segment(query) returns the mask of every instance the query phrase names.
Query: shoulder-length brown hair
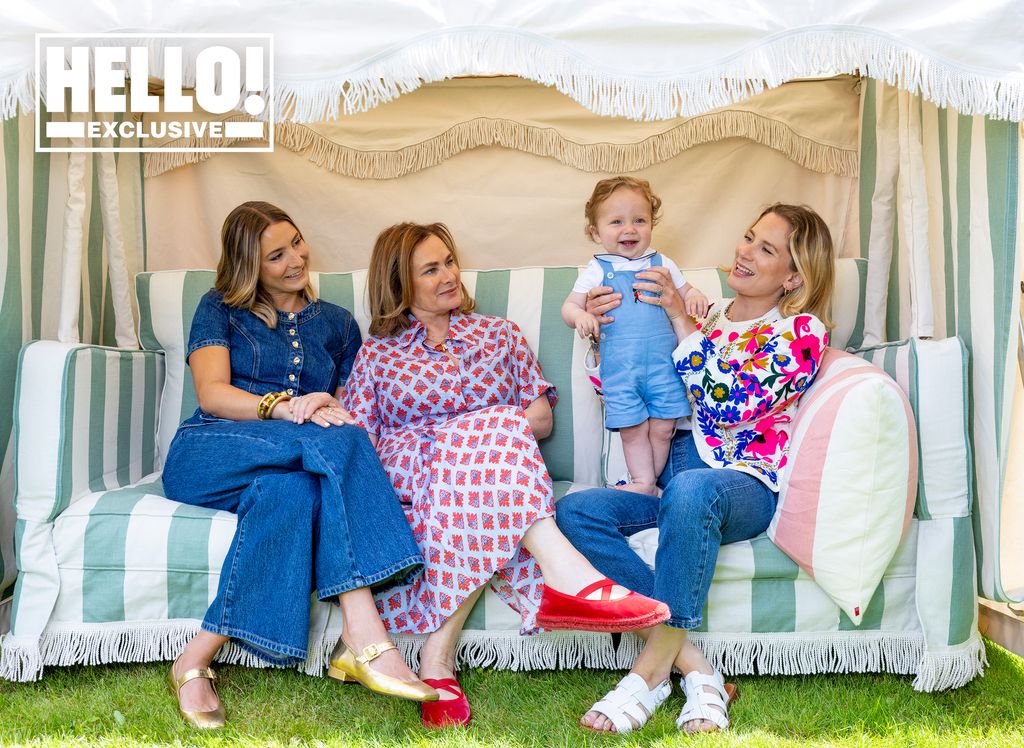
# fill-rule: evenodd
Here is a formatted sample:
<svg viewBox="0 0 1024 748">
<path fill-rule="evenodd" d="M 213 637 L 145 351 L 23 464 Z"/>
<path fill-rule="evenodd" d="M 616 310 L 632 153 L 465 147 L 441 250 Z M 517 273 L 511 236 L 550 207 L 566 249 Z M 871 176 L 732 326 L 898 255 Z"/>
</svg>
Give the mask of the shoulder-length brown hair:
<svg viewBox="0 0 1024 748">
<path fill-rule="evenodd" d="M 442 223 L 420 224 L 407 222 L 394 225 L 383 230 L 377 237 L 370 260 L 367 279 L 370 319 L 369 334 L 379 337 L 394 337 L 412 325 L 408 318 L 413 300 L 412 258 L 417 245 L 432 235 L 440 239 L 451 253 L 456 265 L 460 266 L 455 242 L 448 228 Z M 461 281 L 462 302 L 458 310 L 464 314 L 473 311 L 476 304 Z"/>
<path fill-rule="evenodd" d="M 298 230 L 295 223 L 285 211 L 269 202 L 251 201 L 239 205 L 230 212 L 224 222 L 221 233 L 222 251 L 218 266 L 214 288 L 223 295 L 224 304 L 250 311 L 272 328 L 276 327 L 278 315 L 272 298 L 260 282 L 260 271 L 262 259 L 261 236 L 268 227 L 279 222 L 287 222 Z M 311 283 L 307 283 L 303 292 L 307 303 L 316 299 Z"/>
</svg>

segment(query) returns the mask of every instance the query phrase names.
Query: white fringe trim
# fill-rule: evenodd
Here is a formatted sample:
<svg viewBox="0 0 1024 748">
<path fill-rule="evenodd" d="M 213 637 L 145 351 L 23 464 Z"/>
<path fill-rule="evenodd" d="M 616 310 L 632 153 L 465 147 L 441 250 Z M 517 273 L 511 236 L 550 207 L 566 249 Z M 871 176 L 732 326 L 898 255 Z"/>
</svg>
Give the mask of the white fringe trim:
<svg viewBox="0 0 1024 748">
<path fill-rule="evenodd" d="M 980 115 L 1016 121 L 1024 120 L 1024 81 L 1018 77 L 992 75 L 936 57 L 932 57 L 894 37 L 875 30 L 845 27 L 819 27 L 778 33 L 698 72 L 660 77 L 609 72 L 583 58 L 564 45 L 540 36 L 510 29 L 453 28 L 426 35 L 379 56 L 334 80 L 276 81 L 276 121 L 316 122 L 371 109 L 427 83 L 461 75 L 511 74 L 552 86 L 599 115 L 651 120 L 697 115 L 732 104 L 789 80 L 857 72 L 920 95 L 941 107 L 950 107 L 963 114 Z M 32 111 L 33 70 L 0 81 L 0 117 L 14 117 L 20 102 L 23 111 Z M 184 82 L 194 79 L 194 61 L 186 60 Z M 159 59 L 163 52 L 154 40 L 136 40 L 131 43 L 148 43 Z"/>
<path fill-rule="evenodd" d="M 602 71 L 559 44 L 535 35 L 503 29 L 450 29 L 413 42 L 354 71 L 341 81 L 277 83 L 278 119 L 299 122 L 321 121 L 373 108 L 426 83 L 460 75 L 510 74 L 550 85 L 599 115 L 651 120 L 698 115 L 739 101 L 792 79 L 858 73 L 877 78 L 965 114 L 978 114 L 1019 121 L 1024 118 L 1024 79 L 984 75 L 941 59 L 931 58 L 890 36 L 867 29 L 823 28 L 781 33 L 701 72 L 659 78 Z"/>
<path fill-rule="evenodd" d="M 885 672 L 903 675 L 915 674 L 913 689 L 928 692 L 958 688 L 982 674 L 987 662 L 983 641 L 977 633 L 962 645 L 944 649 L 938 654 L 926 650 L 924 636 L 920 634 L 880 632 L 766 633 L 719 633 L 691 632 L 689 638 L 705 655 L 713 667 L 726 674 L 798 675 L 824 673 L 848 673 Z M 643 642 L 635 635 L 623 635 L 617 654 L 617 668 L 630 669 L 640 651 Z"/>
<path fill-rule="evenodd" d="M 34 70 L 30 70 L 24 74 L 17 74 L 0 80 L 0 121 L 12 118 L 19 114 L 19 104 L 21 113 L 26 114 L 31 113 L 35 107 L 34 93 L 35 89 L 35 75 Z"/>
<path fill-rule="evenodd" d="M 200 629 L 200 622 L 191 620 L 172 620 L 155 622 L 114 624 L 83 624 L 55 627 L 45 632 L 38 641 L 6 635 L 0 643 L 0 677 L 12 681 L 30 681 L 40 679 L 45 666 L 94 665 L 124 662 L 145 662 L 175 659 L 187 643 Z M 216 661 L 255 667 L 273 666 L 229 641 L 218 653 Z"/>
<path fill-rule="evenodd" d="M 464 151 L 483 146 L 499 146 L 557 160 L 582 171 L 617 173 L 637 171 L 672 158 L 688 148 L 733 137 L 745 138 L 774 149 L 805 168 L 823 173 L 854 177 L 859 173 L 859 156 L 857 151 L 822 143 L 798 134 L 785 123 L 754 112 L 727 110 L 693 118 L 665 132 L 652 135 L 639 142 L 582 144 L 568 139 L 555 130 L 527 125 L 509 119 L 478 119 L 457 123 L 438 136 L 395 150 L 363 150 L 349 147 L 323 136 L 307 126 L 284 123 L 275 129 L 275 143 L 304 155 L 313 163 L 330 171 L 359 179 L 393 179 L 434 166 Z M 153 177 L 180 166 L 197 163 L 214 154 L 207 152 L 155 152 L 145 154 L 145 177 Z M 208 138 L 185 138 L 167 142 L 164 147 L 214 147 L 226 143 Z M 234 116 L 224 121 L 245 120 L 240 116 Z"/>
<path fill-rule="evenodd" d="M 983 673 L 987 660 L 983 640 L 976 632 L 965 644 L 926 652 L 923 635 L 879 632 L 831 632 L 814 634 L 800 633 L 741 634 L 691 633 L 691 640 L 704 652 L 713 666 L 727 674 L 793 675 L 822 673 L 883 672 L 916 676 L 912 684 L 915 690 L 928 692 L 959 688 Z M 47 665 L 59 666 L 173 660 L 199 629 L 199 622 L 179 620 L 136 624 L 80 624 L 49 631 L 38 641 L 5 636 L 0 655 L 0 677 L 12 681 L 38 681 Z M 456 652 L 456 662 L 465 667 L 489 667 L 512 671 L 573 668 L 630 669 L 640 650 L 641 641 L 633 635 L 623 635 L 616 651 L 611 635 L 585 632 L 553 632 L 526 638 L 513 631 L 464 631 Z M 338 634 L 326 632 L 310 644 L 308 660 L 296 667 L 307 675 L 322 676 Z M 229 642 L 216 657 L 221 662 L 257 667 L 272 666 Z M 406 661 L 416 670 L 424 636 L 398 635 L 394 640 Z"/>
<path fill-rule="evenodd" d="M 983 673 L 988 663 L 984 642 L 979 634 L 975 633 L 968 641 L 955 647 L 945 648 L 937 652 L 928 651 L 923 654 L 913 684 L 915 690 L 929 692 L 957 688 L 961 687 Z"/>
</svg>

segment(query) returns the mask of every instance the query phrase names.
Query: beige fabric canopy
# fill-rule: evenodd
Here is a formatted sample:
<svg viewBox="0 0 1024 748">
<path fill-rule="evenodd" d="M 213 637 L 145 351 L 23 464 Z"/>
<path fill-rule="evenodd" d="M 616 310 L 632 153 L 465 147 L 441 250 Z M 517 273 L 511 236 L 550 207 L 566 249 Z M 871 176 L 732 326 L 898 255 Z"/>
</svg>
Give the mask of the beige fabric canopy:
<svg viewBox="0 0 1024 748">
<path fill-rule="evenodd" d="M 448 222 L 462 250 L 464 266 L 476 268 L 585 263 L 595 249 L 583 232 L 583 206 L 598 178 L 627 171 L 648 178 L 664 201 L 663 220 L 655 230 L 655 245 L 683 266 L 715 265 L 727 260 L 748 223 L 769 199 L 812 204 L 828 220 L 845 255 L 858 254 L 855 199 L 859 98 L 857 80 L 843 78 L 790 83 L 741 104 L 698 117 L 654 123 L 599 117 L 557 92 L 531 82 L 508 78 L 465 79 L 430 85 L 379 108 L 332 123 L 291 127 L 293 150 L 279 147 L 275 154 L 218 154 L 193 168 L 165 170 L 190 154 L 149 154 L 146 188 L 149 269 L 214 266 L 219 255 L 219 224 L 234 205 L 245 199 L 265 199 L 288 207 L 314 247 L 317 269 L 350 270 L 365 268 L 377 232 L 401 220 Z"/>
<path fill-rule="evenodd" d="M 365 179 L 391 179 L 429 167 L 471 148 L 494 145 L 552 158 L 586 172 L 633 172 L 667 160 L 696 145 L 738 136 L 769 147 L 809 170 L 843 176 L 857 176 L 859 79 L 844 75 L 834 79 L 792 82 L 728 107 L 697 116 L 642 123 L 621 117 L 596 118 L 586 108 L 555 90 L 515 77 L 468 78 L 425 86 L 382 107 L 327 122 L 304 124 L 280 123 L 275 129 L 276 144 L 305 155 L 313 163 L 343 175 Z M 209 158 L 209 153 L 168 152 L 147 154 L 146 176 L 156 176 L 171 168 Z M 213 146 L 213 141 L 188 139 L 153 141 L 158 147 Z M 248 119 L 236 113 L 223 120 Z"/>
</svg>

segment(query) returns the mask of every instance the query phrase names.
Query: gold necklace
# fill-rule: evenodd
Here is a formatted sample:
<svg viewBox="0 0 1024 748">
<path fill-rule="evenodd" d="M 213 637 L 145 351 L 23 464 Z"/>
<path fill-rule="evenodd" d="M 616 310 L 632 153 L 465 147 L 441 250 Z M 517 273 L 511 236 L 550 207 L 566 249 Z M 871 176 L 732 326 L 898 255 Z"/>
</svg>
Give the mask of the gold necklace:
<svg viewBox="0 0 1024 748">
<path fill-rule="evenodd" d="M 443 353 L 448 353 L 445 339 L 442 339 L 440 342 L 434 343 L 429 337 L 425 336 L 424 341 L 425 346 L 435 351 Z"/>
</svg>

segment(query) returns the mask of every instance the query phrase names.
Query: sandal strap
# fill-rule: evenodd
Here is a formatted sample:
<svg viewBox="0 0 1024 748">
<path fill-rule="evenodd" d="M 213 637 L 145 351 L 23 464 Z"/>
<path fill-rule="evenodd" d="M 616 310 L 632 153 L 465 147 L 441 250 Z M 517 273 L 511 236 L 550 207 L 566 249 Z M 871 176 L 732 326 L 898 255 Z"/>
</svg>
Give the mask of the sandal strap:
<svg viewBox="0 0 1024 748">
<path fill-rule="evenodd" d="M 677 728 L 682 728 L 687 722 L 703 720 L 713 723 L 721 730 L 727 729 L 730 724 L 728 713 L 728 695 L 724 687 L 724 679 L 718 671 L 708 674 L 692 671 L 683 678 L 681 684 L 686 697 L 686 702 L 676 722 Z M 706 690 L 708 687 L 714 691 Z"/>
<path fill-rule="evenodd" d="M 385 652 L 393 649 L 397 649 L 396 645 L 392 642 L 387 642 L 373 643 L 363 648 L 362 654 L 355 657 L 356 660 L 365 665 L 378 657 Z"/>
<path fill-rule="evenodd" d="M 192 668 L 176 678 L 176 688 L 180 690 L 180 688 L 191 680 L 200 679 L 207 679 L 211 681 L 216 681 L 217 677 L 214 671 L 208 667 L 203 668 Z"/>
<path fill-rule="evenodd" d="M 663 681 L 653 689 L 648 689 L 646 682 L 642 677 L 634 673 L 630 673 L 620 680 L 616 687 L 591 707 L 591 711 L 597 711 L 610 720 L 619 734 L 624 734 L 643 726 L 653 714 L 657 707 L 667 699 L 671 692 L 671 683 L 667 680 Z"/>
<path fill-rule="evenodd" d="M 457 697 L 461 697 L 465 694 L 456 678 L 446 678 L 442 679 L 432 678 L 426 678 L 421 681 L 437 690 L 444 690 Z"/>
<path fill-rule="evenodd" d="M 576 593 L 575 597 L 585 599 L 596 590 L 603 591 L 599 600 L 606 601 L 611 599 L 611 590 L 617 583 L 608 578 L 604 578 L 584 587 Z"/>
</svg>

